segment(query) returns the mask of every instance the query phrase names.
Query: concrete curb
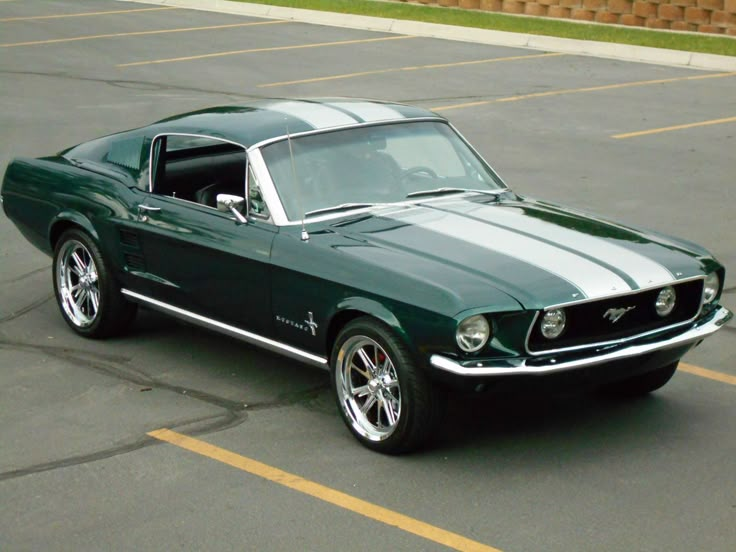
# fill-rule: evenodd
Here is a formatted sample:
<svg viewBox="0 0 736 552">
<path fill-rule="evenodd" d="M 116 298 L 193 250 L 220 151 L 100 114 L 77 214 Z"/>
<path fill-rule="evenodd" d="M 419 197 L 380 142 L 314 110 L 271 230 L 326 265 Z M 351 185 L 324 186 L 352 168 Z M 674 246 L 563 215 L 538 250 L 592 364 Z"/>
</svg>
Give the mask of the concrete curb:
<svg viewBox="0 0 736 552">
<path fill-rule="evenodd" d="M 647 47 L 506 32 L 421 22 L 336 13 L 220 0 L 117 0 L 119 1 L 152 4 L 267 18 L 296 21 L 307 23 L 410 35 L 501 46 L 518 47 L 547 51 L 607 58 L 646 63 L 720 71 L 736 71 L 736 57 Z"/>
</svg>

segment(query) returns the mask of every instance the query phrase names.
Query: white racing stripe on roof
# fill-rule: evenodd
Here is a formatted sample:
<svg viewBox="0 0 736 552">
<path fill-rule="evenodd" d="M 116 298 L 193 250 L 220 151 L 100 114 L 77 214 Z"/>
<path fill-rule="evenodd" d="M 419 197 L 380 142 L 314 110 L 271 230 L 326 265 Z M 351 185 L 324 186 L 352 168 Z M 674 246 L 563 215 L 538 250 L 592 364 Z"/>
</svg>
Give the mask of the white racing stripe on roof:
<svg viewBox="0 0 736 552">
<path fill-rule="evenodd" d="M 330 102 L 331 105 L 353 114 L 366 122 L 373 122 L 377 121 L 401 119 L 405 118 L 400 112 L 384 105 L 367 102 Z"/>
<path fill-rule="evenodd" d="M 630 291 L 631 287 L 621 277 L 604 267 L 588 259 L 546 243 L 520 234 L 462 216 L 449 213 L 436 214 L 424 211 L 398 215 L 395 220 L 410 223 L 428 230 L 484 248 L 490 251 L 500 253 L 537 267 L 565 280 L 578 289 L 588 298 L 600 298 Z M 513 278 L 513 274 L 509 274 L 509 278 Z"/>
<path fill-rule="evenodd" d="M 550 222 L 522 214 L 518 208 L 506 208 L 499 206 L 483 206 L 471 212 L 474 216 L 492 221 L 512 229 L 539 236 L 584 254 L 597 260 L 614 266 L 633 280 L 641 288 L 673 282 L 676 278 L 666 267 L 640 254 L 612 242 L 613 238 L 605 239 L 560 226 Z"/>
<path fill-rule="evenodd" d="M 268 109 L 286 114 L 295 117 L 304 121 L 312 126 L 316 129 L 320 129 L 346 125 L 354 124 L 358 121 L 342 111 L 317 103 L 289 101 L 280 101 L 268 105 Z"/>
</svg>

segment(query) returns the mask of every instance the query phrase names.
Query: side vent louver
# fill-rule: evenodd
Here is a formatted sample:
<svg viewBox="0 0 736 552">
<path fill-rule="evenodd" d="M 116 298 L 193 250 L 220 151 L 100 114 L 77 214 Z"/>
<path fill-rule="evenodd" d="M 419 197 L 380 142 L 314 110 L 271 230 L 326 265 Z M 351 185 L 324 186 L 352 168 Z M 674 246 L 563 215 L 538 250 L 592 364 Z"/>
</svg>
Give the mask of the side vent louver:
<svg viewBox="0 0 736 552">
<path fill-rule="evenodd" d="M 132 271 L 145 272 L 145 266 L 143 258 L 139 255 L 129 254 L 125 254 L 124 256 L 127 267 Z"/>
<path fill-rule="evenodd" d="M 120 235 L 121 245 L 125 246 L 138 249 L 140 246 L 138 237 L 137 233 L 126 230 L 120 230 Z"/>
<path fill-rule="evenodd" d="M 110 150 L 107 156 L 107 161 L 126 168 L 138 171 L 140 168 L 141 154 L 143 143 L 143 137 L 134 137 L 116 141 L 111 144 Z"/>
<path fill-rule="evenodd" d="M 125 264 L 130 271 L 139 272 L 145 272 L 145 263 L 141 250 L 139 237 L 136 232 L 124 229 L 120 229 L 119 232 L 120 242 L 123 248 L 123 253 Z"/>
</svg>

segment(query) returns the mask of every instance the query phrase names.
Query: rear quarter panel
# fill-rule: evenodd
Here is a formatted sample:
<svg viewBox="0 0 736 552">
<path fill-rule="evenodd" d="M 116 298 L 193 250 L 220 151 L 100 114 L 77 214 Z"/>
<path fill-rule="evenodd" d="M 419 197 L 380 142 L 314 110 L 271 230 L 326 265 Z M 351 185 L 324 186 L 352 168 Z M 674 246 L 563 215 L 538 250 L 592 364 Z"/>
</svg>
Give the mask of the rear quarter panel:
<svg viewBox="0 0 736 552">
<path fill-rule="evenodd" d="M 34 246 L 49 255 L 53 253 L 53 237 L 60 229 L 69 225 L 76 225 L 90 234 L 116 268 L 120 267 L 119 256 L 116 251 L 118 242 L 115 220 L 129 219 L 130 206 L 135 201 L 134 192 L 124 184 L 106 176 L 76 167 L 63 158 L 53 157 L 39 159 L 19 158 L 12 161 L 7 168 L 2 186 L 3 208 L 8 217 Z"/>
</svg>

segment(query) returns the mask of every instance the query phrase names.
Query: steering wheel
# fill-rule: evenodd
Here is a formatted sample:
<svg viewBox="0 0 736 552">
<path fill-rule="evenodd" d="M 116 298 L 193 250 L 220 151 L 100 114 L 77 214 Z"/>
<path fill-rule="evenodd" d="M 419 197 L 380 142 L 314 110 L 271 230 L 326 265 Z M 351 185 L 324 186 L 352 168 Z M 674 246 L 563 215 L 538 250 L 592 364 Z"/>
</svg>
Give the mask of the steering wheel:
<svg viewBox="0 0 736 552">
<path fill-rule="evenodd" d="M 438 178 L 437 173 L 432 169 L 426 166 L 417 165 L 417 166 L 411 167 L 403 171 L 403 173 L 401 176 L 401 180 L 404 181 L 416 174 L 425 174 L 432 178 Z"/>
</svg>

